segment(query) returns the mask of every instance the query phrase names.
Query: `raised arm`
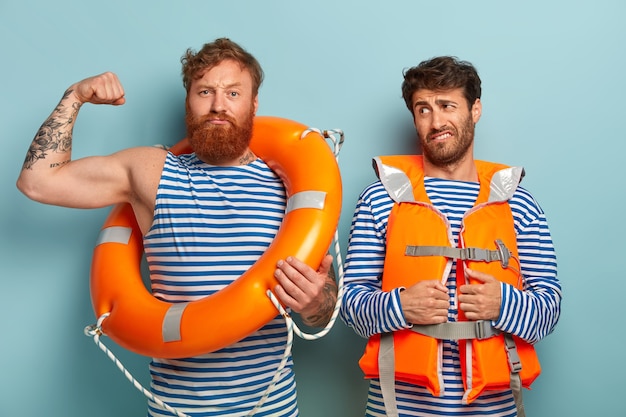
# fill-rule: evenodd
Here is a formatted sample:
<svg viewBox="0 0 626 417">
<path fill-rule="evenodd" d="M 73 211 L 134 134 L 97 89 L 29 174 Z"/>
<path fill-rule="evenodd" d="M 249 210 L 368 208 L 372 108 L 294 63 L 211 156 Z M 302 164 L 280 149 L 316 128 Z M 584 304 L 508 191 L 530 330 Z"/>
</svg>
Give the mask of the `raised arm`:
<svg viewBox="0 0 626 417">
<path fill-rule="evenodd" d="M 71 158 L 73 130 L 79 110 L 84 103 L 120 105 L 125 103 L 124 90 L 115 73 L 107 72 L 81 81 L 71 86 L 64 94 L 60 102 L 39 129 L 30 146 L 17 182 L 18 189 L 30 198 L 41 203 L 78 208 L 98 208 L 122 202 L 131 202 L 137 214 L 138 210 L 150 217 L 160 171 L 166 152 L 156 148 L 132 148 L 107 156 L 88 157 L 75 160 Z"/>
</svg>

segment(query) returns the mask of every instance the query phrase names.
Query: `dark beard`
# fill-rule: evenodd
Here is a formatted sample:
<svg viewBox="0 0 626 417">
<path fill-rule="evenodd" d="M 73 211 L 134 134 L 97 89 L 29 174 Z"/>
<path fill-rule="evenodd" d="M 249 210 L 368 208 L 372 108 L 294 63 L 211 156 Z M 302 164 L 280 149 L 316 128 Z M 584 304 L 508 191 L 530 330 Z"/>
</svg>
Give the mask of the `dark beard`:
<svg viewBox="0 0 626 417">
<path fill-rule="evenodd" d="M 432 164 L 439 167 L 448 167 L 456 164 L 462 160 L 466 156 L 469 149 L 473 142 L 475 127 L 471 115 L 469 115 L 462 126 L 460 130 L 450 127 L 445 126 L 441 129 L 432 132 L 427 136 L 426 140 L 420 139 L 423 154 L 426 159 Z M 454 143 L 431 143 L 429 138 L 445 130 L 453 131 L 454 137 Z"/>
<path fill-rule="evenodd" d="M 191 146 L 198 158 L 207 163 L 213 165 L 223 165 L 231 163 L 236 159 L 242 156 L 248 147 L 252 137 L 254 111 L 251 111 L 249 117 L 243 119 L 239 125 L 233 118 L 223 115 L 210 114 L 205 116 L 195 117 L 191 113 L 187 112 L 185 119 L 187 128 L 187 134 Z M 228 120 L 229 124 L 223 125 L 214 125 L 209 123 L 210 119 Z"/>
</svg>

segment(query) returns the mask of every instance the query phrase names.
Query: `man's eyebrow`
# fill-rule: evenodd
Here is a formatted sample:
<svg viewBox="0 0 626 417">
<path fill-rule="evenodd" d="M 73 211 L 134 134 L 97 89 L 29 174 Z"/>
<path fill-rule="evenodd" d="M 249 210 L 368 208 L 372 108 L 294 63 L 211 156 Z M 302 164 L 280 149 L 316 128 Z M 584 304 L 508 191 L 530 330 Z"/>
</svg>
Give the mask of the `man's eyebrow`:
<svg viewBox="0 0 626 417">
<path fill-rule="evenodd" d="M 439 105 L 452 104 L 459 104 L 455 101 L 450 99 L 437 99 L 436 101 L 435 99 L 435 104 Z M 431 104 L 428 101 L 424 100 L 419 100 L 414 103 L 414 106 L 421 105 L 427 105 Z"/>
<path fill-rule="evenodd" d="M 458 104 L 456 101 L 448 99 L 437 99 L 436 102 L 436 104 L 440 105 L 451 104 Z"/>
<path fill-rule="evenodd" d="M 197 84 L 197 88 L 208 89 L 214 89 L 218 87 L 216 84 L 201 83 L 201 82 Z M 228 89 L 236 87 L 241 87 L 243 83 L 239 82 L 232 82 L 234 83 L 227 84 L 223 86 L 223 88 Z"/>
</svg>

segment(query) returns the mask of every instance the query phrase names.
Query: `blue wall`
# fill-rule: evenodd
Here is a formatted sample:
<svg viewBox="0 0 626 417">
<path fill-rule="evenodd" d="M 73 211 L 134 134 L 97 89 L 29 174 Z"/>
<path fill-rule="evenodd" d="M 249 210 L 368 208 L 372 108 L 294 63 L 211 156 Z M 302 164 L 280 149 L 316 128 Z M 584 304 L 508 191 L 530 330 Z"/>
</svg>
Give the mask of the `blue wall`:
<svg viewBox="0 0 626 417">
<path fill-rule="evenodd" d="M 105 2 L 0 0 L 0 138 L 3 148 L 0 159 L 0 272 L 2 301 L 0 305 L 0 416 L 139 416 L 145 414 L 145 400 L 82 331 L 85 325 L 93 323 L 88 284 L 91 249 L 108 210 L 80 211 L 40 205 L 19 194 L 14 183 L 33 135 L 72 82 L 108 70 L 117 72 L 126 89 L 127 104 L 121 107 L 85 106 L 75 129 L 74 155 L 107 154 L 128 146 L 175 143 L 183 134 L 183 95 L 179 58 L 187 47 L 197 48 L 216 37 L 228 36 L 256 54 L 267 74 L 261 92 L 259 114 L 291 118 L 317 128 L 343 128 L 347 137 L 340 158 L 345 191 L 341 233 L 344 250 L 352 211 L 359 191 L 373 180 L 369 159 L 377 154 L 411 152 L 415 140 L 410 117 L 400 98 L 401 70 L 433 55 L 452 54 L 475 63 L 483 79 L 483 116 L 477 127 L 476 152 L 479 158 L 526 166 L 525 183 L 547 212 L 559 258 L 559 274 L 564 286 L 563 316 L 555 332 L 537 346 L 545 370 L 525 397 L 529 416 L 608 416 L 623 413 L 626 366 L 623 356 L 624 326 L 618 319 L 626 288 L 623 269 L 626 223 L 622 219 L 626 196 L 622 172 L 626 143 L 623 124 L 626 57 L 626 4 L 620 0 L 503 2 L 499 1 L 263 1 L 144 1 L 109 0 Z M 364 343 L 340 322 L 328 336 L 317 342 L 296 342 L 295 351 L 302 416 L 362 416 L 366 385 L 356 364 Z M 114 350 L 137 377 L 147 383 L 146 359 L 113 346 Z"/>
</svg>

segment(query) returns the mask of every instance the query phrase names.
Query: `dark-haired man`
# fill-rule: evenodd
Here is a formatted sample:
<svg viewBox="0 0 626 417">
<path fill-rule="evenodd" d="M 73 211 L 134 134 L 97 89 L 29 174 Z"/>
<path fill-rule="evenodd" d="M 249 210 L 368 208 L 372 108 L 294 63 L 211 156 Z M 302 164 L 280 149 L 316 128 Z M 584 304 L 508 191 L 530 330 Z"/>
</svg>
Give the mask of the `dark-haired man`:
<svg viewBox="0 0 626 417">
<path fill-rule="evenodd" d="M 473 64 L 445 56 L 431 59 L 405 71 L 401 93 L 412 116 L 423 155 L 377 157 L 374 161 L 379 180 L 365 189 L 360 196 L 353 219 L 346 262 L 345 287 L 341 316 L 360 336 L 370 339 L 359 364 L 370 382 L 366 416 L 524 416 L 521 386 L 528 387 L 540 372 L 533 345 L 552 331 L 560 315 L 561 287 L 556 275 L 556 258 L 544 212 L 529 192 L 519 186 L 524 169 L 474 160 L 474 128 L 482 113 L 481 81 Z"/>
</svg>

